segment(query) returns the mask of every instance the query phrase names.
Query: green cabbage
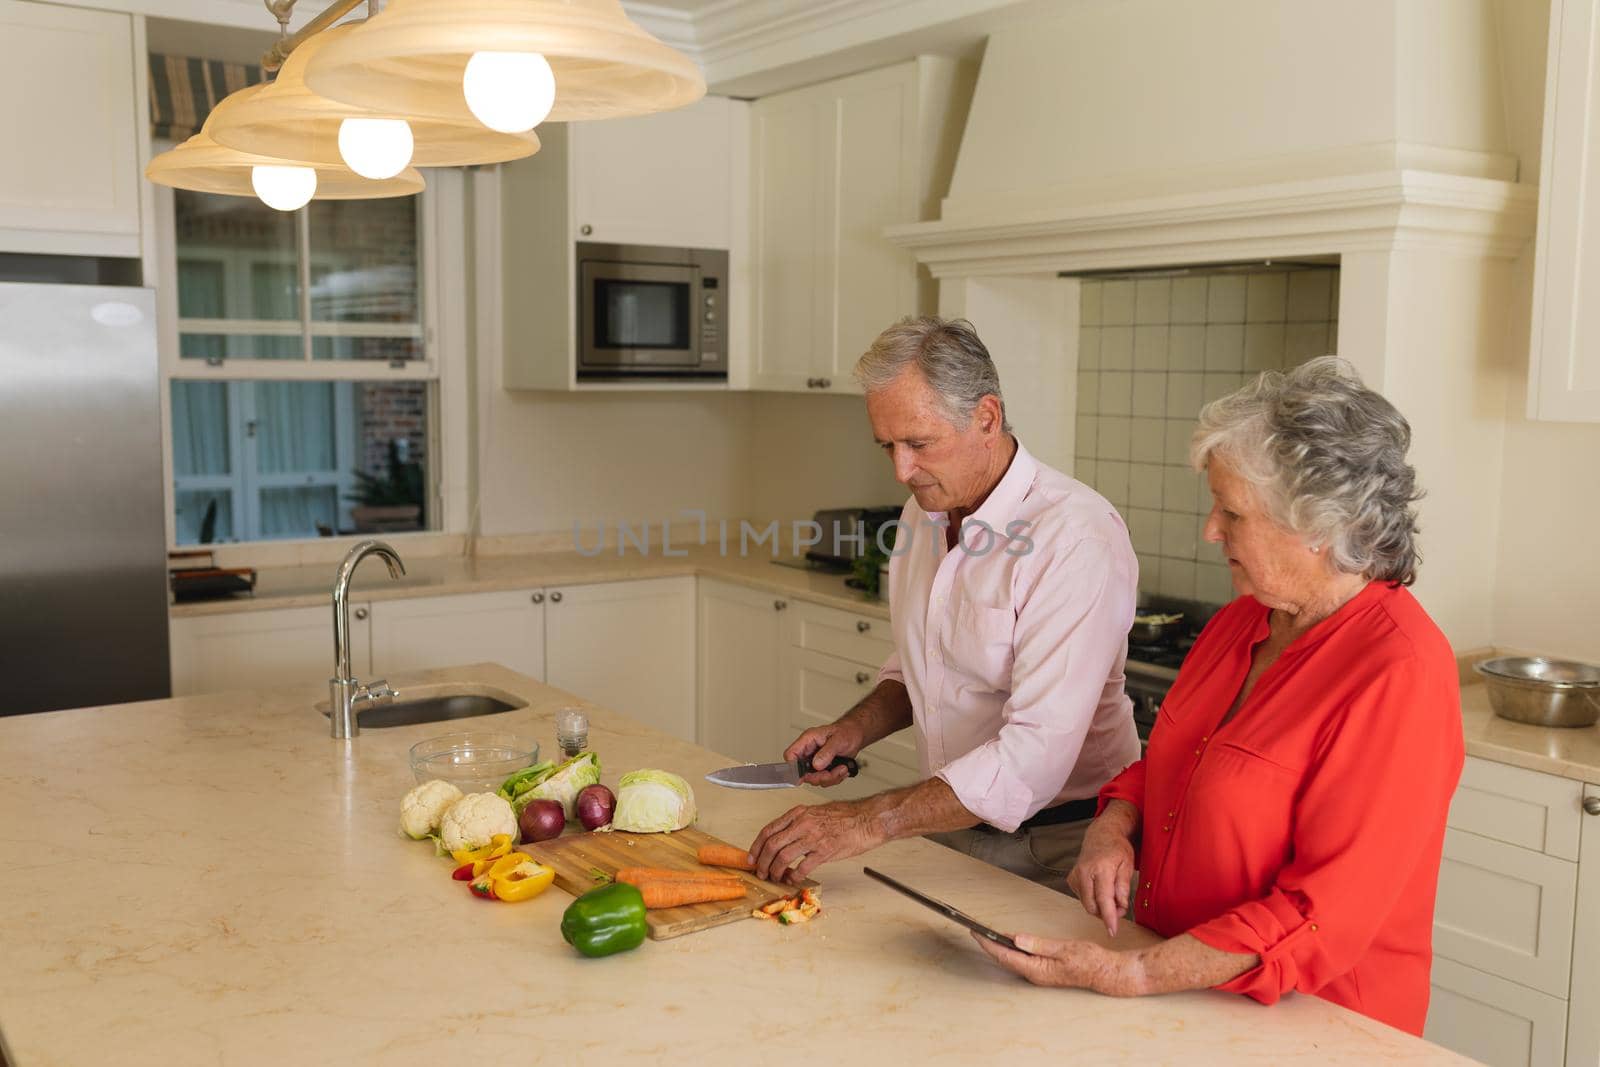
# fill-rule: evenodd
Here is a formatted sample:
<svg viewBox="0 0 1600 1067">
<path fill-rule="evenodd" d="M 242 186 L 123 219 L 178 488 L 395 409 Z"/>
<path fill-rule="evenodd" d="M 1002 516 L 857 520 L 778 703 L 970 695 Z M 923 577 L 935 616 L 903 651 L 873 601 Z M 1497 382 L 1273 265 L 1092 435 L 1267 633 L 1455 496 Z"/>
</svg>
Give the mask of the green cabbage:
<svg viewBox="0 0 1600 1067">
<path fill-rule="evenodd" d="M 621 776 L 616 795 L 616 806 L 611 825 L 614 830 L 637 832 L 665 832 L 684 828 L 695 822 L 697 811 L 694 796 L 689 784 L 679 776 L 662 770 L 640 769 Z"/>
<path fill-rule="evenodd" d="M 498 795 L 515 805 L 519 798 L 554 773 L 557 765 L 552 761 L 543 761 L 519 771 L 507 778 L 498 789 Z"/>
<path fill-rule="evenodd" d="M 601 766 L 596 752 L 586 751 L 565 761 L 547 776 L 514 799 L 513 806 L 519 816 L 528 803 L 535 799 L 548 799 L 560 802 L 568 819 L 575 818 L 575 803 L 577 795 L 584 787 L 600 782 Z"/>
</svg>

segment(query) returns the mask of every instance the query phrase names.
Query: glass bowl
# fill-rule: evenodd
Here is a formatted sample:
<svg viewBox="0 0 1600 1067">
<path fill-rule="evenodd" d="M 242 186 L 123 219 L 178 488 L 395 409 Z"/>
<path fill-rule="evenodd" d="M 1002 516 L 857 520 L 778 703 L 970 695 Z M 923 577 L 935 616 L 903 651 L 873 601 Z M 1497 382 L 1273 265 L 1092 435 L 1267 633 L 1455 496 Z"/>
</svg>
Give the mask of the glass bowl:
<svg viewBox="0 0 1600 1067">
<path fill-rule="evenodd" d="M 538 743 L 521 735 L 497 731 L 470 731 L 447 734 L 419 742 L 410 748 L 410 763 L 418 785 L 436 778 L 449 782 L 467 793 L 496 791 L 507 777 L 537 762 L 540 750 Z"/>
</svg>

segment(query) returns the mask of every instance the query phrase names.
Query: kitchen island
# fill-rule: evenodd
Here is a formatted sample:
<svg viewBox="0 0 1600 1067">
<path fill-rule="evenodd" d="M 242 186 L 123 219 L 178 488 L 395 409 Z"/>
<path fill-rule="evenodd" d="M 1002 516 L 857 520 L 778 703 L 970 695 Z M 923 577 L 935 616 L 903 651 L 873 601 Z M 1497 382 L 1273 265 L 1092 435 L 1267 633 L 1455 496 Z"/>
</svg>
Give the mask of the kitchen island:
<svg viewBox="0 0 1600 1067">
<path fill-rule="evenodd" d="M 820 869 L 824 916 L 803 927 L 742 921 L 592 961 L 562 942 L 557 923 L 570 898 L 556 887 L 527 904 L 486 904 L 449 879 L 450 862 L 396 832 L 399 799 L 413 784 L 406 751 L 415 741 L 459 728 L 512 729 L 554 747 L 554 712 L 572 696 L 491 664 L 391 678 L 401 688 L 463 682 L 526 700 L 527 708 L 464 722 L 366 730 L 350 744 L 329 739 L 320 686 L 221 694 L 0 719 L 0 840 L 0 1045 L 12 1066 L 163 1064 L 731 1063 L 1041 1062 L 1216 1063 L 1465 1063 L 1447 1051 L 1311 996 L 1291 996 L 1272 1008 L 1213 991 L 1131 1000 L 1032 987 L 991 964 L 964 931 L 862 876 L 860 859 Z M 1105 931 L 1067 898 L 920 839 L 889 844 L 866 861 L 1003 929 L 1102 939 Z M 589 746 L 600 753 L 607 785 L 642 765 L 675 770 L 695 784 L 702 829 L 739 845 L 793 803 L 823 799 L 819 790 L 751 792 L 717 789 L 700 778 L 728 760 L 594 707 Z M 1136 945 L 1152 938 L 1129 923 L 1117 941 Z"/>
</svg>

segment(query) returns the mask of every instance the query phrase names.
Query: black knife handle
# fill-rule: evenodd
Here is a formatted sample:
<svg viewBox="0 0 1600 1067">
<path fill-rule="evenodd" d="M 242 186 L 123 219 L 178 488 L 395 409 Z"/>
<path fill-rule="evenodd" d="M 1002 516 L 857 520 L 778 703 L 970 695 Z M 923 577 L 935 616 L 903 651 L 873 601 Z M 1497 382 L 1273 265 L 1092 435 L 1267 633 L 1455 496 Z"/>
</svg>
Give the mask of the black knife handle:
<svg viewBox="0 0 1600 1067">
<path fill-rule="evenodd" d="M 812 757 L 804 756 L 796 760 L 796 768 L 803 779 L 807 774 L 816 773 L 824 773 L 843 766 L 847 771 L 847 777 L 855 777 L 860 770 L 858 762 L 852 758 L 838 755 L 824 771 L 819 771 L 812 766 Z"/>
</svg>

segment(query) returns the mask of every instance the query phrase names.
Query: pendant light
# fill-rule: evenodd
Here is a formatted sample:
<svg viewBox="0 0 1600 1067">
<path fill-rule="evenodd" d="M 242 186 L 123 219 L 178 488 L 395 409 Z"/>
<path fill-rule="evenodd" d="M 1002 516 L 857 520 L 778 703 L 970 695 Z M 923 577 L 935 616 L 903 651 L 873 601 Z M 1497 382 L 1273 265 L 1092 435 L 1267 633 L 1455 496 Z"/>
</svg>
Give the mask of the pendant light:
<svg viewBox="0 0 1600 1067">
<path fill-rule="evenodd" d="M 529 129 L 543 119 L 566 121 L 639 115 L 684 106 L 705 95 L 704 76 L 693 61 L 650 35 L 627 17 L 618 0 L 395 0 L 340 39 L 330 41 L 307 63 L 305 84 L 319 95 L 363 108 L 457 122 L 480 122 L 499 130 Z"/>
<path fill-rule="evenodd" d="M 348 199 L 405 196 L 421 192 L 426 185 L 420 173 L 410 167 L 388 180 L 374 181 L 360 177 L 342 165 L 301 166 L 294 160 L 247 153 L 218 144 L 210 135 L 210 117 L 200 132 L 176 147 L 155 156 L 146 167 L 145 177 L 158 184 L 199 192 L 249 197 L 258 195 L 273 208 L 292 211 L 311 199 Z M 258 94 L 268 86 L 256 84 L 232 95 Z"/>
<path fill-rule="evenodd" d="M 536 134 L 495 132 L 471 120 L 453 121 L 426 117 L 406 119 L 392 110 L 372 111 L 327 99 L 308 89 L 304 77 L 307 66 L 325 48 L 357 30 L 361 22 L 339 24 L 305 39 L 290 53 L 272 82 L 253 94 L 234 93 L 217 105 L 206 125 L 216 142 L 243 152 L 327 167 L 348 167 L 359 176 L 379 180 L 399 174 L 408 166 L 451 166 L 498 163 L 529 156 L 540 148 Z"/>
</svg>

